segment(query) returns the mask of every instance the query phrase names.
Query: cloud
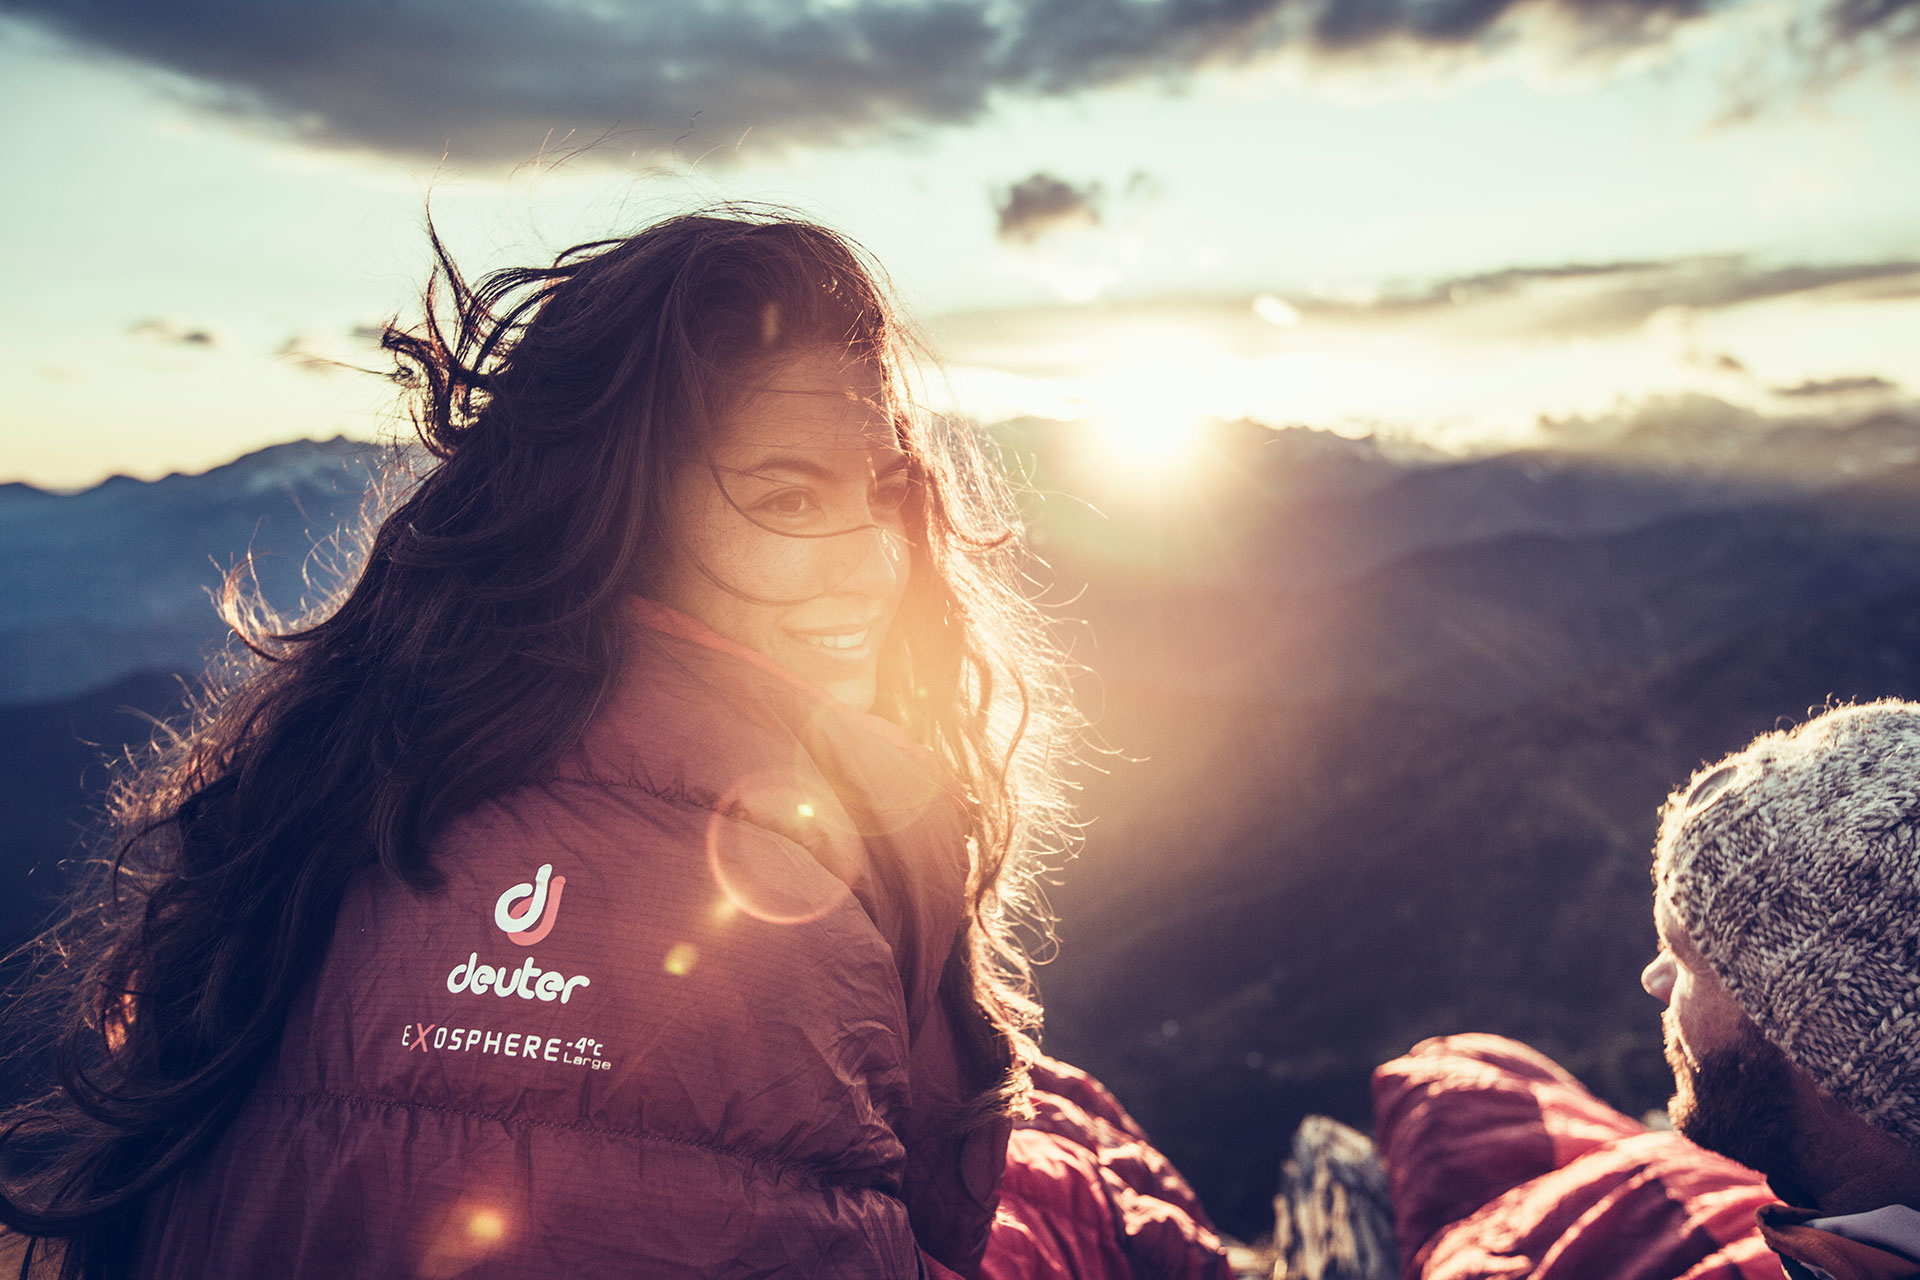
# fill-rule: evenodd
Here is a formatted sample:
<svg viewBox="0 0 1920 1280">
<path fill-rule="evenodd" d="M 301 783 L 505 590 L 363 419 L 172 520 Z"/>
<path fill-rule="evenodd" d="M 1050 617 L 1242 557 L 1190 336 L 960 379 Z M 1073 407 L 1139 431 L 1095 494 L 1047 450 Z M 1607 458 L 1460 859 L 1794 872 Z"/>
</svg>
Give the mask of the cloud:
<svg viewBox="0 0 1920 1280">
<path fill-rule="evenodd" d="M 1267 323 L 1279 328 L 1292 329 L 1300 327 L 1303 319 L 1299 309 L 1288 301 L 1273 294 L 1260 294 L 1251 303 L 1254 314 Z"/>
<path fill-rule="evenodd" d="M 1538 442 L 1554 450 L 1601 454 L 1620 461 L 1696 475 L 1731 469 L 1754 476 L 1783 478 L 1799 488 L 1851 482 L 1877 473 L 1911 466 L 1920 453 L 1920 402 L 1909 400 L 1865 408 L 1845 402 L 1798 405 L 1781 415 L 1698 393 L 1657 395 L 1621 405 L 1604 414 L 1541 420 Z"/>
<path fill-rule="evenodd" d="M 1133 80 L 1175 82 L 1209 67 L 1251 63 L 1287 47 L 1327 57 L 1406 47 L 1472 54 L 1507 44 L 1521 9 L 1558 19 L 1538 26 L 1575 49 L 1646 46 L 1720 7 L 1707 0 L 1030 0 L 850 0 L 802 5 L 715 0 L 622 4 L 599 0 L 338 0 L 309 4 L 259 3 L 255 0 L 88 0 L 0 0 L 0 12 L 23 16 L 80 43 L 185 76 L 209 106 L 277 122 L 298 136 L 333 144 L 434 158 L 449 147 L 462 160 L 524 160 L 546 149 L 568 150 L 613 134 L 622 147 L 659 154 L 687 139 L 690 152 L 820 145 L 974 120 L 1000 95 L 1055 96 Z M 1919 0 L 1829 0 L 1821 37 L 1826 44 L 1913 43 Z"/>
<path fill-rule="evenodd" d="M 1008 189 L 995 200 L 998 236 L 1001 240 L 1031 243 L 1052 232 L 1071 227 L 1098 227 L 1101 223 L 1102 186 L 1097 182 L 1077 186 L 1046 172 L 1037 172 Z"/>
<path fill-rule="evenodd" d="M 1682 258 L 1671 262 L 1568 264 L 1474 277 L 1483 287 L 1453 296 L 1449 281 L 1383 293 L 1384 302 L 1311 291 L 1128 295 L 1071 306 L 1011 307 L 936 316 L 927 331 L 955 376 L 953 405 L 966 414 L 1065 416 L 1062 406 L 1178 406 L 1177 416 L 1304 425 L 1348 434 L 1371 429 L 1468 452 L 1529 442 L 1612 448 L 1627 427 L 1619 406 L 1694 397 L 1728 406 L 1731 422 L 1683 413 L 1687 436 L 1664 445 L 1659 415 L 1642 421 L 1634 455 L 1711 458 L 1763 420 L 1864 421 L 1900 405 L 1920 411 L 1901 363 L 1920 327 L 1920 306 L 1881 287 L 1912 263 L 1770 265 Z M 1920 448 L 1920 437 L 1903 436 L 1887 448 Z M 1600 317 L 1603 328 L 1579 329 L 1581 317 Z M 1817 439 L 1808 436 L 1806 456 L 1818 455 Z M 1844 458 L 1867 458 L 1852 444 Z"/>
<path fill-rule="evenodd" d="M 1354 314 L 1372 313 L 1383 319 L 1424 312 L 1462 317 L 1476 313 L 1510 318 L 1542 334 L 1564 336 L 1603 334 L 1682 319 L 1690 314 L 1798 295 L 1888 300 L 1909 296 L 1920 283 L 1920 261 L 1906 259 L 1852 263 L 1770 266 L 1736 255 L 1665 260 L 1522 267 L 1446 279 L 1346 306 Z"/>
<path fill-rule="evenodd" d="M 311 373 L 329 374 L 345 371 L 368 373 L 381 371 L 368 368 L 365 363 L 378 348 L 386 326 L 379 324 L 356 324 L 347 328 L 343 334 L 331 332 L 291 334 L 277 349 L 275 354 L 295 367 Z"/>
<path fill-rule="evenodd" d="M 1843 0 L 1831 9 L 1831 19 L 1835 27 L 1845 34 L 1858 35 L 1872 33 L 1884 34 L 1890 40 L 1920 42 L 1920 3 L 1915 0 Z"/>
<path fill-rule="evenodd" d="M 303 335 L 292 335 L 275 352 L 276 357 L 305 372 L 324 375 L 339 371 L 344 366 L 336 358 L 318 353 L 313 349 L 316 344 L 309 338 Z"/>
<path fill-rule="evenodd" d="M 1808 380 L 1792 386 L 1775 387 L 1772 394 L 1792 398 L 1818 398 L 1854 394 L 1862 392 L 1887 393 L 1898 391 L 1898 384 L 1877 375 L 1858 375 L 1824 379 Z"/>
<path fill-rule="evenodd" d="M 941 326 L 972 341 L 1002 334 L 1024 342 L 1032 324 L 1042 330 L 1102 323 L 1145 323 L 1176 319 L 1184 326 L 1202 328 L 1227 345 L 1240 341 L 1233 326 L 1257 319 L 1259 332 L 1335 326 L 1365 331 L 1414 326 L 1424 332 L 1468 333 L 1482 337 L 1607 338 L 1641 333 L 1674 338 L 1680 346 L 1696 323 L 1724 308 L 1793 297 L 1812 305 L 1858 303 L 1898 308 L 1920 298 L 1920 261 L 1902 259 L 1853 263 L 1765 265 L 1735 255 L 1607 263 L 1551 264 L 1392 285 L 1362 281 L 1297 290 L 1274 289 L 1252 294 L 1205 296 L 1185 293 L 1138 297 L 1097 309 L 1027 307 L 951 314 L 940 318 Z M 1716 346 L 1693 352 L 1701 365 L 1734 375 L 1747 371 L 1741 357 Z"/>
<path fill-rule="evenodd" d="M 202 348 L 210 348 L 218 345 L 218 339 L 212 330 L 202 327 L 188 327 L 171 320 L 148 318 L 129 325 L 127 332 L 136 337 L 168 345 Z"/>
</svg>

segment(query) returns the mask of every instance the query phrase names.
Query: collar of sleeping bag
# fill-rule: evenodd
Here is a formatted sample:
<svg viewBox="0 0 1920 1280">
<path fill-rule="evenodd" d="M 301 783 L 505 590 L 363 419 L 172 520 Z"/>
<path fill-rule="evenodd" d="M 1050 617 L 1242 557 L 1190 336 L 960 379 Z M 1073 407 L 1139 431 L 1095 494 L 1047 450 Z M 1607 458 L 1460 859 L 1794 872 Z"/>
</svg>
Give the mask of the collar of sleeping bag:
<svg viewBox="0 0 1920 1280">
<path fill-rule="evenodd" d="M 1843 1237 L 1899 1253 L 1920 1262 L 1920 1210 L 1904 1205 L 1891 1205 L 1863 1213 L 1823 1217 L 1811 1220 L 1806 1225 Z"/>
<path fill-rule="evenodd" d="M 1897 1205 L 1858 1214 L 1823 1216 L 1819 1211 L 1776 1205 L 1759 1209 L 1757 1216 L 1763 1239 L 1785 1262 L 1788 1275 L 1800 1280 L 1920 1280 L 1920 1211 Z"/>
<path fill-rule="evenodd" d="M 803 694 L 811 702 L 839 709 L 847 719 L 857 721 L 864 729 L 907 751 L 926 752 L 901 727 L 878 715 L 859 711 L 838 702 L 826 689 L 779 665 L 771 658 L 713 630 L 707 624 L 689 614 L 648 597 L 633 594 L 626 597 L 628 616 L 650 631 L 674 637 L 737 660 Z"/>
</svg>

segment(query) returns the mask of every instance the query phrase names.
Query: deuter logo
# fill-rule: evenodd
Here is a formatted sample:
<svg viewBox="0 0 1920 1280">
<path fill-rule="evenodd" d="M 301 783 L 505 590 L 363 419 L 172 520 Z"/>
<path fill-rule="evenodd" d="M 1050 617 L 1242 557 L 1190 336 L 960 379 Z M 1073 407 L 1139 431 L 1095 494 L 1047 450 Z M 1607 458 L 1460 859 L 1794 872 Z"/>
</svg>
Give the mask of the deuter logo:
<svg viewBox="0 0 1920 1280">
<path fill-rule="evenodd" d="M 578 988 L 590 985 L 590 979 L 584 976 L 568 977 L 556 971 L 543 971 L 529 955 L 518 969 L 509 965 L 497 967 L 480 962 L 476 952 L 452 969 L 447 978 L 447 989 L 454 993 L 486 994 L 490 989 L 498 997 L 518 996 L 523 999 L 567 1003 Z"/>
<path fill-rule="evenodd" d="M 517 945 L 532 946 L 546 939 L 555 923 L 566 881 L 564 876 L 554 877 L 551 863 L 539 868 L 533 881 L 520 883 L 506 890 L 497 901 L 494 917 L 496 925 Z"/>
<path fill-rule="evenodd" d="M 585 976 L 568 977 L 554 970 L 543 970 L 530 954 L 519 964 L 493 965 L 481 962 L 476 951 L 450 971 L 446 984 L 449 992 L 493 995 L 566 1004 L 577 989 L 591 985 Z M 563 876 L 554 876 L 552 864 L 541 865 L 532 881 L 520 883 L 506 890 L 496 901 L 494 922 L 514 943 L 528 948 L 546 939 L 554 926 L 566 881 Z"/>
</svg>

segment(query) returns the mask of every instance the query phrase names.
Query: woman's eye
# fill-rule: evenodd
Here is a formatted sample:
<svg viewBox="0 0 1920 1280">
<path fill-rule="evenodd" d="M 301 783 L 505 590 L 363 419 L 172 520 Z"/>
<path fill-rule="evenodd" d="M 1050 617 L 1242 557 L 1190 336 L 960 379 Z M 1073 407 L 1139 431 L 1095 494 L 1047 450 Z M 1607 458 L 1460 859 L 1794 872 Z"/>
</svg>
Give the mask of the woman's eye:
<svg viewBox="0 0 1920 1280">
<path fill-rule="evenodd" d="M 874 487 L 871 502 L 875 509 L 889 511 L 896 510 L 906 502 L 911 492 L 911 481 L 903 473 L 882 479 Z"/>
<path fill-rule="evenodd" d="M 773 496 L 761 503 L 759 509 L 774 515 L 792 518 L 808 514 L 812 508 L 812 499 L 802 490 L 789 490 Z"/>
</svg>

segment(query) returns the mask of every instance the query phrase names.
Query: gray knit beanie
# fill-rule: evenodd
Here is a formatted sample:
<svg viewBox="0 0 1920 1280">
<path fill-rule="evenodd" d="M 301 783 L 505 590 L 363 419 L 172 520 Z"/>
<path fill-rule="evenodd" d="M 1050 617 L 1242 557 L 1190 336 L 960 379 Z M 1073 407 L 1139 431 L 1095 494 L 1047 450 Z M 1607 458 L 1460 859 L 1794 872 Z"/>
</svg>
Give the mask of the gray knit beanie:
<svg viewBox="0 0 1920 1280">
<path fill-rule="evenodd" d="M 1655 884 L 1708 963 L 1762 1033 L 1843 1106 L 1908 1144 L 1920 1148 L 1920 703 L 1890 700 L 1831 710 L 1796 728 L 1767 735 L 1698 774 L 1664 805 L 1654 867 Z"/>
</svg>

